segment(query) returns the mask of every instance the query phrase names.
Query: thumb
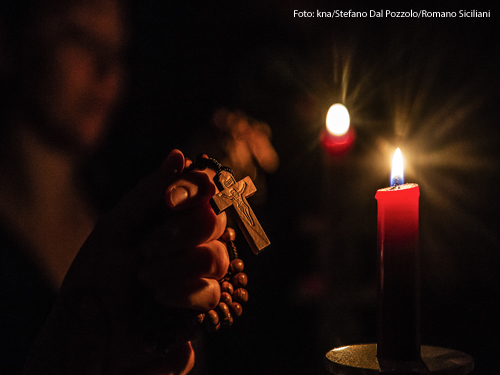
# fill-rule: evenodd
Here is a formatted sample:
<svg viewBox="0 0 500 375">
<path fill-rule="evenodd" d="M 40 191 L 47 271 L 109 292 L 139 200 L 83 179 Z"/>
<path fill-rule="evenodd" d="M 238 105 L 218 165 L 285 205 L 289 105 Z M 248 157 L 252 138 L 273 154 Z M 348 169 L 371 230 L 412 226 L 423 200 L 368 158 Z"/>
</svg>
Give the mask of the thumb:
<svg viewBox="0 0 500 375">
<path fill-rule="evenodd" d="M 216 188 L 213 179 L 215 172 L 208 170 L 201 171 L 195 170 L 191 170 L 174 181 L 165 191 L 165 204 L 173 211 L 183 210 L 196 205 L 207 202 L 216 192 Z"/>
<path fill-rule="evenodd" d="M 104 227 L 115 240 L 132 241 L 139 239 L 149 231 L 163 222 L 176 211 L 183 210 L 207 202 L 217 191 L 212 179 L 216 172 L 210 170 L 200 171 L 195 169 L 185 172 L 186 161 L 181 151 L 173 150 L 166 159 L 161 167 L 141 182 L 130 192 L 124 198 L 110 213 L 104 220 Z"/>
</svg>

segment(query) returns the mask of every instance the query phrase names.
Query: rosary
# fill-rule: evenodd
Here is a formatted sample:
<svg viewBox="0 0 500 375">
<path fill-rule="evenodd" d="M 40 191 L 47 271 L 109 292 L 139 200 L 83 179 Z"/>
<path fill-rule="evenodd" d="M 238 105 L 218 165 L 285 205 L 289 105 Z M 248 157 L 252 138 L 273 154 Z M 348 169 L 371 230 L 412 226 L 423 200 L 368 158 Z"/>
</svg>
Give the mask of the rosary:
<svg viewBox="0 0 500 375">
<path fill-rule="evenodd" d="M 258 254 L 270 244 L 269 240 L 248 203 L 246 198 L 256 193 L 256 188 L 249 176 L 237 182 L 231 169 L 221 165 L 216 159 L 198 156 L 191 167 L 202 170 L 208 168 L 216 172 L 214 182 L 219 190 L 210 200 L 211 207 L 217 215 L 226 210 L 230 211 L 254 253 Z M 231 326 L 234 320 L 233 316 L 239 317 L 242 313 L 242 303 L 248 302 L 248 293 L 245 287 L 248 281 L 247 275 L 243 273 L 244 263 L 238 256 L 236 248 L 234 244 L 235 234 L 233 230 L 227 228 L 220 240 L 226 244 L 230 260 L 230 264 L 227 274 L 219 281 L 221 289 L 220 301 L 215 309 L 198 315 L 197 320 L 210 331 L 216 331 L 221 327 L 226 328 Z"/>
</svg>

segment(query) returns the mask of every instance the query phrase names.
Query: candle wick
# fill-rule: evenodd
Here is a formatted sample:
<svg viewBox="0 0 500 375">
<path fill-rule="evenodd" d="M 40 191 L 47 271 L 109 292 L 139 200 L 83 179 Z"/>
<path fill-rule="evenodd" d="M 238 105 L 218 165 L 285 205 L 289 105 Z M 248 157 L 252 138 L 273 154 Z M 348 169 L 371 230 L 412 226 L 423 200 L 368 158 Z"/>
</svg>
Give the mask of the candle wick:
<svg viewBox="0 0 500 375">
<path fill-rule="evenodd" d="M 391 186 L 391 190 L 396 190 L 400 188 L 399 177 L 397 177 L 394 179 L 394 183 L 392 187 Z"/>
</svg>

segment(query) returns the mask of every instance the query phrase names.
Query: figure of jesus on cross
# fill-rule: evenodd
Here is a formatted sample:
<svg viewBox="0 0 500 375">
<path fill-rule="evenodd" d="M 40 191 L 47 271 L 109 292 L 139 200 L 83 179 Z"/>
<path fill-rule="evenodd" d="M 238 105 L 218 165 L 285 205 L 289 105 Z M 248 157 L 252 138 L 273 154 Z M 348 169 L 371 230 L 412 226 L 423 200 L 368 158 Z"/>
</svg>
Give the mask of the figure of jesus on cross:
<svg viewBox="0 0 500 375">
<path fill-rule="evenodd" d="M 216 185 L 220 192 L 213 196 L 211 200 L 211 205 L 217 215 L 228 208 L 233 212 L 233 215 L 254 253 L 257 254 L 270 244 L 269 240 L 248 203 L 246 198 L 252 195 L 257 191 L 252 181 L 248 176 L 237 182 L 232 174 L 227 171 L 223 170 L 218 173 L 214 179 Z"/>
</svg>

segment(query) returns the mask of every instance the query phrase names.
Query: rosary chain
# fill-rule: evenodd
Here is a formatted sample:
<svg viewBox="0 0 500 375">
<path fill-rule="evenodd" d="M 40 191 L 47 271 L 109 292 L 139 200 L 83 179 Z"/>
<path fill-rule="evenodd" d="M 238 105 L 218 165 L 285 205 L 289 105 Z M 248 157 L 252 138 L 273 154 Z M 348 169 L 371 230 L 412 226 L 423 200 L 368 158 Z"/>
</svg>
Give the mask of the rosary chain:
<svg viewBox="0 0 500 375">
<path fill-rule="evenodd" d="M 213 310 L 198 315 L 197 319 L 198 323 L 203 323 L 206 328 L 210 331 L 216 331 L 223 327 L 228 327 L 232 325 L 235 317 L 241 316 L 242 310 L 241 303 L 247 302 L 248 298 L 248 293 L 244 286 L 246 286 L 248 280 L 246 274 L 242 272 L 244 267 L 243 261 L 239 259 L 236 247 L 233 240 L 231 240 L 226 243 L 230 261 L 230 266 L 226 274 L 219 282 L 221 289 L 221 299 L 217 307 Z M 235 175 L 232 169 L 223 165 L 215 159 L 200 154 L 196 157 L 195 162 L 188 168 L 203 170 L 207 168 L 212 170 L 219 174 L 223 171 Z"/>
</svg>

